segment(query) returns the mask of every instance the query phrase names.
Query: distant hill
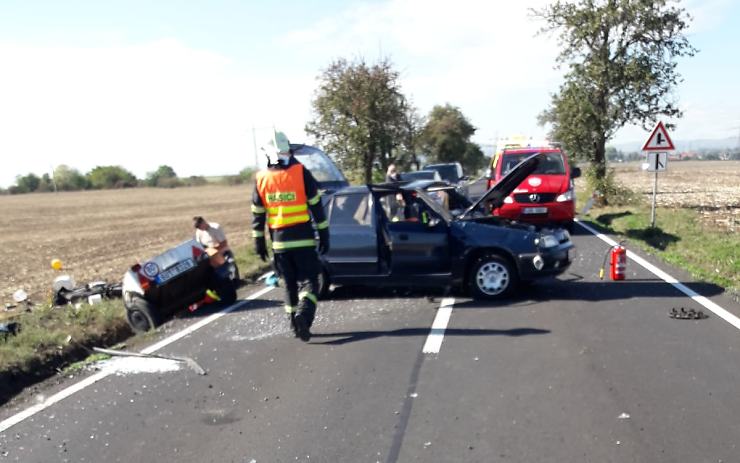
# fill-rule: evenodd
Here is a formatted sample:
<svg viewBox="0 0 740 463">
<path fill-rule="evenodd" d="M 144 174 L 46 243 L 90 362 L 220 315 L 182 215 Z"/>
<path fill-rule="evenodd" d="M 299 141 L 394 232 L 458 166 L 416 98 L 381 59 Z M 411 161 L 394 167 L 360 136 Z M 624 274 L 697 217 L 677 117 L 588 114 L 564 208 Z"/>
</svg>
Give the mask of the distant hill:
<svg viewBox="0 0 740 463">
<path fill-rule="evenodd" d="M 737 136 L 718 139 L 691 139 L 687 140 L 673 139 L 677 151 L 690 151 L 713 150 L 733 149 L 738 147 L 740 143 Z M 643 145 L 644 142 L 635 142 L 615 144 L 608 144 L 608 146 L 612 146 L 621 151 L 628 153 L 640 150 Z"/>
</svg>

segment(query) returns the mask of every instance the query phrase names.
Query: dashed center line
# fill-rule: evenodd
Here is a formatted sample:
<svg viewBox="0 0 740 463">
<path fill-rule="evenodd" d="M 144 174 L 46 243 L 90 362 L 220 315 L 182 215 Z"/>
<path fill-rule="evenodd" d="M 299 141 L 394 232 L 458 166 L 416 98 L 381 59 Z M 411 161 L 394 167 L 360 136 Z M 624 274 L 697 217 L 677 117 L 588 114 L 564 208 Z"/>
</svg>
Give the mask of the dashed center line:
<svg viewBox="0 0 740 463">
<path fill-rule="evenodd" d="M 446 329 L 448 325 L 455 302 L 455 298 L 444 298 L 441 303 L 434 320 L 429 334 L 421 352 L 426 354 L 433 353 L 439 353 Z"/>
</svg>

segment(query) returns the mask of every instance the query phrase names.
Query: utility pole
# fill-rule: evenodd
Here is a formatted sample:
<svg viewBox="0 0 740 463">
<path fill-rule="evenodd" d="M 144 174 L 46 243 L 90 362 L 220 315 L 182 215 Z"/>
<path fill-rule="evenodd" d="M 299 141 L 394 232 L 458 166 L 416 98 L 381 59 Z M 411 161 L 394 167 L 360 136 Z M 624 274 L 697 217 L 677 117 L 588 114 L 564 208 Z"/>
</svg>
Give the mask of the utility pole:
<svg viewBox="0 0 740 463">
<path fill-rule="evenodd" d="M 258 154 L 256 140 L 256 129 L 254 125 L 253 124 L 252 129 L 253 146 L 254 158 L 254 163 L 255 169 L 259 168 L 258 158 Z"/>
</svg>

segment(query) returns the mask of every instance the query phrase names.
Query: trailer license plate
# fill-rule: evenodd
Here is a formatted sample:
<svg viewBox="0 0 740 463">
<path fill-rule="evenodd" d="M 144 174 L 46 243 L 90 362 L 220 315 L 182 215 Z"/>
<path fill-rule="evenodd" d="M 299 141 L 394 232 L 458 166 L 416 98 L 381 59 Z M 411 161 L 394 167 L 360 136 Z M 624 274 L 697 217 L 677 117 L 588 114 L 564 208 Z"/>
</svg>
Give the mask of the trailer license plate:
<svg viewBox="0 0 740 463">
<path fill-rule="evenodd" d="M 179 263 L 172 267 L 160 273 L 159 278 L 160 283 L 165 282 L 174 277 L 196 266 L 192 258 Z"/>
<path fill-rule="evenodd" d="M 523 210 L 523 214 L 546 214 L 547 212 L 547 207 L 525 207 Z"/>
</svg>

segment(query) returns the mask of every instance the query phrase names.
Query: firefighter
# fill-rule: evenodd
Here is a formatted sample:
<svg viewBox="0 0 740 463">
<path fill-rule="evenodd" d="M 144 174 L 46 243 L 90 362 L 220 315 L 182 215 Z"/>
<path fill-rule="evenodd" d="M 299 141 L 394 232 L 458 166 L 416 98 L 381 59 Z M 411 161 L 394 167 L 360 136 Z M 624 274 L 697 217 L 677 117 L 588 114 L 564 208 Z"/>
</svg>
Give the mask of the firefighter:
<svg viewBox="0 0 740 463">
<path fill-rule="evenodd" d="M 267 147 L 263 148 L 268 158 L 268 168 L 257 173 L 252 201 L 253 231 L 256 252 L 263 261 L 267 261 L 268 254 L 265 238 L 265 224 L 267 224 L 271 240 L 275 267 L 285 283 L 285 308 L 295 335 L 305 342 L 310 341 L 310 331 L 316 312 L 320 263 L 316 248 L 315 233 L 312 218 L 319 236 L 318 250 L 322 255 L 329 250 L 329 231 L 317 183 L 313 176 L 292 154 L 287 137 L 281 132 L 275 131 Z M 308 282 L 307 286 L 303 285 L 299 294 L 299 283 Z"/>
</svg>

